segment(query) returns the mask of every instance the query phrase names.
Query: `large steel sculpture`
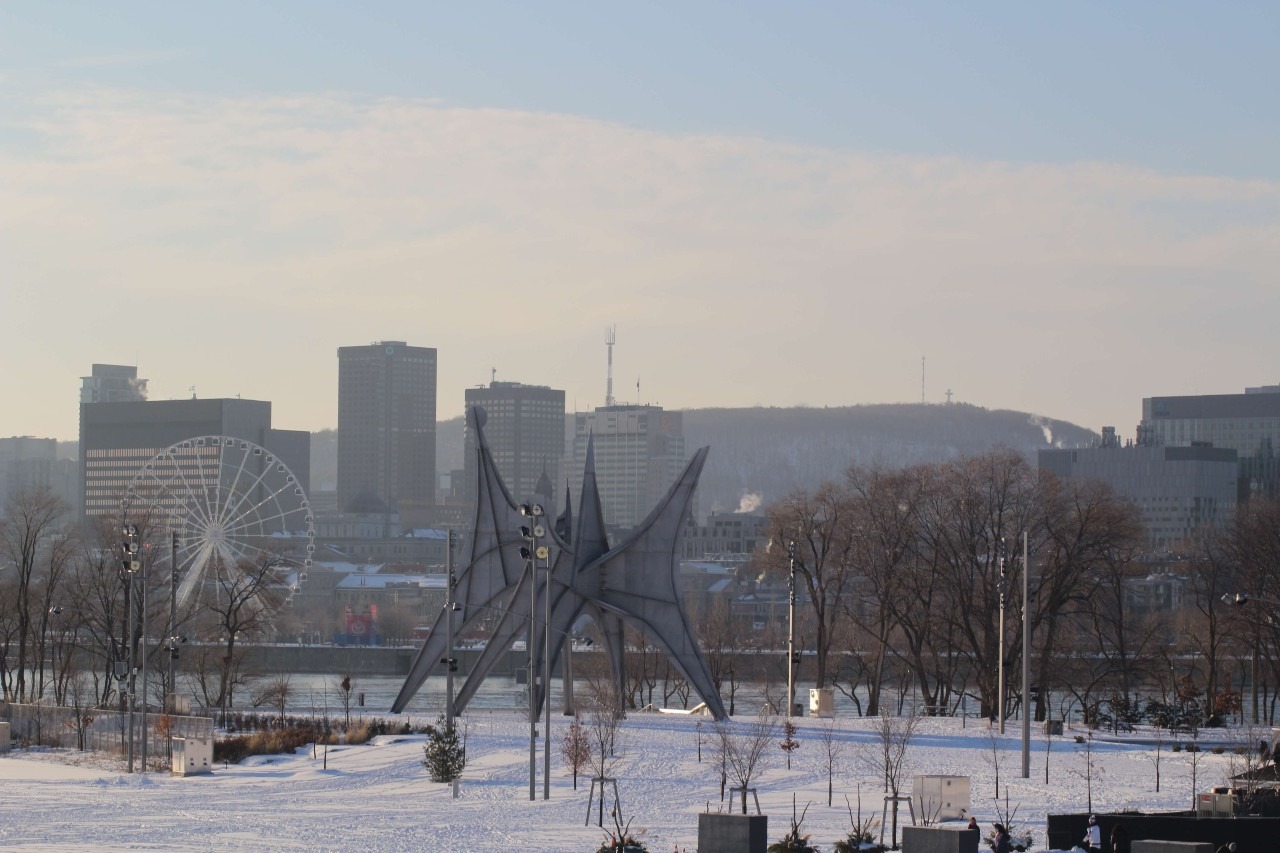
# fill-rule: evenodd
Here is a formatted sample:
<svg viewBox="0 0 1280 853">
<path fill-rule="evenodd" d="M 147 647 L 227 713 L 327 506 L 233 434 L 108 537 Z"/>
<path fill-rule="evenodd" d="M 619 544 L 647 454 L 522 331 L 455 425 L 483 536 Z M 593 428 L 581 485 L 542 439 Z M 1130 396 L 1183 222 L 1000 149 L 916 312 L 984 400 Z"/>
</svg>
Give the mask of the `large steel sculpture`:
<svg viewBox="0 0 1280 853">
<path fill-rule="evenodd" d="M 661 502 L 626 540 L 612 548 L 608 543 L 596 481 L 593 447 L 589 442 L 575 529 L 567 501 L 565 513 L 541 538 L 549 550 L 542 560 L 525 559 L 520 550 L 530 544 L 520 529 L 531 520 L 522 516 L 496 469 L 483 430 L 484 410 L 473 407 L 467 414 L 469 428 L 475 431 L 478 497 L 474 528 L 454 590 L 455 613 L 464 631 L 482 621 L 497 622 L 455 701 L 455 711 L 463 710 L 487 675 L 527 628 L 534 597 L 540 612 L 549 603 L 551 665 L 558 665 L 574 625 L 585 613 L 594 623 L 604 644 L 619 697 L 625 682 L 625 625 L 633 626 L 665 653 L 718 720 L 726 717 L 725 709 L 679 597 L 677 540 L 689 514 L 693 494 L 709 448 L 699 449 Z M 452 657 L 442 612 L 416 658 L 391 710 L 401 712 L 434 669 Z M 533 674 L 543 668 L 543 643 L 533 644 Z M 530 678 L 535 708 L 541 705 L 543 685 Z M 538 587 L 531 597 L 530 583 Z"/>
</svg>

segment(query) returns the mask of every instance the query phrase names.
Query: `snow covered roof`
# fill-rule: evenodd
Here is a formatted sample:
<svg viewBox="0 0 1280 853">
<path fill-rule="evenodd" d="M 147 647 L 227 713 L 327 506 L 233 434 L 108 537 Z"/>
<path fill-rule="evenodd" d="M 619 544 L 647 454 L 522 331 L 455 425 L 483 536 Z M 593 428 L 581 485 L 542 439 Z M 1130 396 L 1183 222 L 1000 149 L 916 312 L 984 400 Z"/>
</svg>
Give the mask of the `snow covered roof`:
<svg viewBox="0 0 1280 853">
<path fill-rule="evenodd" d="M 436 589 L 443 590 L 445 586 L 445 576 L 441 574 L 426 575 L 418 574 L 368 573 L 354 573 L 346 576 L 337 584 L 336 589 L 383 589 L 396 586 L 415 586 L 422 589 Z"/>
</svg>

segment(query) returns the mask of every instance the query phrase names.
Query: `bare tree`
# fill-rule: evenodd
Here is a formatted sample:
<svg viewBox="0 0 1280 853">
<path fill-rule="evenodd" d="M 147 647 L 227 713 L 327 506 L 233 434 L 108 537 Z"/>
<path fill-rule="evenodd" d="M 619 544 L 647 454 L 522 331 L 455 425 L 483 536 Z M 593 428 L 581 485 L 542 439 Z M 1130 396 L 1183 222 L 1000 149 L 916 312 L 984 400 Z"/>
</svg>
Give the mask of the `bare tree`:
<svg viewBox="0 0 1280 853">
<path fill-rule="evenodd" d="M 911 569 L 918 559 L 920 497 L 928 479 L 919 468 L 888 472 L 877 469 L 850 468 L 846 476 L 847 486 L 855 497 L 852 544 L 854 561 L 868 593 L 843 597 L 842 606 L 850 624 L 858 626 L 855 648 L 871 650 L 863 667 L 867 686 L 867 716 L 881 715 L 881 693 L 895 633 L 902 635 L 902 625 L 913 625 L 910 633 L 912 666 L 923 674 L 928 672 L 925 656 L 934 622 L 927 618 L 916 623 L 914 606 L 906 604 L 911 596 Z M 927 676 L 921 681 L 927 704 L 939 705 L 938 697 L 930 695 Z"/>
<path fill-rule="evenodd" d="M 573 777 L 573 789 L 577 790 L 577 781 L 580 770 L 586 766 L 591 757 L 591 744 L 587 729 L 579 719 L 575 718 L 566 730 L 561 745 L 561 754 L 566 766 L 571 769 Z"/>
<path fill-rule="evenodd" d="M 984 755 L 985 762 L 993 769 L 995 790 L 993 796 L 998 801 L 1000 797 L 1000 784 L 1001 772 L 1006 754 L 1003 743 L 996 727 L 988 728 L 986 735 L 988 748 Z"/>
<path fill-rule="evenodd" d="M 1093 787 L 1101 771 L 1094 749 L 1092 733 L 1082 738 L 1078 738 L 1077 752 L 1081 760 L 1080 767 L 1073 772 L 1085 781 L 1086 787 L 1087 811 L 1093 812 L 1092 797 Z"/>
<path fill-rule="evenodd" d="M 797 582 L 807 593 L 809 614 L 812 618 L 816 687 L 825 687 L 828 679 L 828 660 L 833 644 L 833 628 L 839 609 L 841 599 L 854 576 L 854 543 L 857 532 L 848 518 L 853 514 L 852 500 L 848 490 L 827 482 L 810 495 L 797 491 L 768 509 L 768 530 L 773 547 L 755 556 L 763 568 L 776 577 L 787 575 L 793 558 Z"/>
<path fill-rule="evenodd" d="M 4 514 L 0 521 L 0 561 L 8 565 L 14 573 L 14 595 L 12 606 L 15 622 L 16 657 L 14 667 L 15 679 L 12 694 L 21 702 L 38 695 L 34 685 L 28 690 L 27 680 L 29 671 L 38 669 L 43 679 L 42 635 L 49 613 L 40 614 L 37 604 L 41 600 L 38 588 L 42 579 L 51 595 L 52 584 L 36 572 L 48 554 L 51 566 L 60 566 L 65 560 L 65 555 L 54 561 L 53 552 L 64 555 L 62 523 L 66 507 L 47 488 L 21 490 L 10 496 L 4 507 Z"/>
<path fill-rule="evenodd" d="M 741 807 L 743 815 L 747 813 L 747 793 L 752 781 L 765 766 L 768 747 L 775 738 L 779 725 L 777 718 L 762 709 L 753 722 L 735 723 L 730 720 L 719 721 L 714 724 L 715 748 L 727 775 L 736 783 L 733 790 L 741 792 Z"/>
<path fill-rule="evenodd" d="M 350 714 L 354 691 L 354 683 L 350 673 L 343 675 L 341 679 L 334 685 L 344 716 L 344 730 L 350 729 Z"/>
<path fill-rule="evenodd" d="M 822 747 L 822 754 L 828 778 L 828 807 L 832 807 L 833 797 L 833 781 L 835 769 L 843 753 L 845 745 L 843 740 L 839 736 L 839 730 L 834 719 L 827 719 L 821 726 L 819 730 L 819 740 Z"/>
<path fill-rule="evenodd" d="M 1091 622 L 1099 653 L 1116 692 L 1128 699 L 1133 697 L 1143 662 L 1150 657 L 1154 634 L 1126 611 L 1126 580 L 1146 538 L 1135 506 L 1117 497 L 1109 487 L 1095 481 L 1063 482 L 1046 473 L 1038 481 L 1041 538 L 1035 549 L 1031 621 L 1039 650 L 1036 677 L 1041 689 L 1035 710 L 1035 720 L 1045 720 L 1053 672 L 1062 666 L 1058 651 L 1064 634 Z"/>
<path fill-rule="evenodd" d="M 271 625 L 275 612 L 282 606 L 283 596 L 276 584 L 284 561 L 278 557 L 268 556 L 255 561 L 242 561 L 233 566 L 212 566 L 208 571 L 210 578 L 201 596 L 203 605 L 212 621 L 209 629 L 219 636 L 223 652 L 215 701 L 218 706 L 225 707 L 231 703 L 233 688 L 239 680 L 239 665 L 243 656 L 237 656 L 237 643 L 265 634 Z"/>
<path fill-rule="evenodd" d="M 277 673 L 270 678 L 262 689 L 253 705 L 269 705 L 278 711 L 280 724 L 283 725 L 285 721 L 287 703 L 292 694 L 291 677 L 289 673 Z"/>
<path fill-rule="evenodd" d="M 741 677 L 736 668 L 738 654 L 744 645 L 743 638 L 732 617 L 728 599 L 722 596 L 713 601 L 701 630 L 702 647 L 713 683 L 721 697 L 727 700 L 728 714 L 732 717 L 736 712 L 736 694 L 741 683 Z"/>
<path fill-rule="evenodd" d="M 873 731 L 873 742 L 864 746 L 859 756 L 861 763 L 870 771 L 883 777 L 886 799 L 892 799 L 891 846 L 896 849 L 899 801 L 908 776 L 908 748 L 921 718 L 914 716 L 896 716 L 881 715 Z"/>
<path fill-rule="evenodd" d="M 930 474 L 931 483 L 921 489 L 921 570 L 915 574 L 921 586 L 929 578 L 930 599 L 923 617 L 946 625 L 947 636 L 935 639 L 958 658 L 967 658 L 973 670 L 984 716 L 994 715 L 999 705 L 997 673 L 1002 650 L 1006 667 L 1012 668 L 1019 659 L 1020 642 L 1015 642 L 1021 598 L 1006 594 L 1020 583 L 1022 567 L 1013 550 L 1023 531 L 1031 531 L 1033 544 L 1038 533 L 1030 528 L 1040 518 L 1036 474 L 1021 454 L 1006 448 L 943 465 Z M 1005 603 L 1005 636 L 1000 635 L 1001 601 Z"/>
<path fill-rule="evenodd" d="M 783 727 L 784 739 L 779 745 L 786 755 L 786 761 L 787 769 L 791 770 L 791 756 L 792 752 L 800 748 L 801 743 L 794 738 L 798 730 L 793 721 L 789 717 L 783 721 Z"/>
<path fill-rule="evenodd" d="M 1196 806 L 1198 790 L 1198 774 L 1200 762 L 1203 754 L 1198 741 L 1198 730 L 1192 732 L 1192 741 L 1186 746 L 1185 755 L 1190 770 L 1191 784 L 1191 796 L 1192 810 Z"/>
<path fill-rule="evenodd" d="M 621 721 L 623 717 L 620 707 L 614 702 L 604 699 L 597 698 L 588 713 L 586 734 L 589 742 L 589 755 L 587 762 L 593 775 L 593 786 L 599 783 L 600 791 L 598 825 L 603 827 L 604 782 L 612 780 L 612 772 L 617 763 L 617 739 Z"/>
</svg>

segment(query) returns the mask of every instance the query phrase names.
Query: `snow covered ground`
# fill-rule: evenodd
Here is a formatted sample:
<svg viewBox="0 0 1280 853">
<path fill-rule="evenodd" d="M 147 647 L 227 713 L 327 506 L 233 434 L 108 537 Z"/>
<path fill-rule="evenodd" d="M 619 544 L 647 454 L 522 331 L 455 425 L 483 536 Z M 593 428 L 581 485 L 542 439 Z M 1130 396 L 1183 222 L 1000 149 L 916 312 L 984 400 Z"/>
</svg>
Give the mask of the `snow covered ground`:
<svg viewBox="0 0 1280 853">
<path fill-rule="evenodd" d="M 421 764 L 423 736 L 387 736 L 366 745 L 330 747 L 327 771 L 311 753 L 254 758 L 203 777 L 129 776 L 104 756 L 61 752 L 13 752 L 0 758 L 0 846 L 7 849 L 266 850 L 594 851 L 604 835 L 593 823 L 586 827 L 588 788 L 581 778 L 576 792 L 558 754 L 567 718 L 554 717 L 551 800 L 528 801 L 528 725 L 512 711 L 470 713 L 469 763 L 456 801 L 447 785 L 430 783 Z M 972 810 L 987 829 L 998 818 L 993 757 L 999 755 L 1002 800 L 1017 808 L 1016 824 L 1034 833 L 1037 850 L 1046 845 L 1045 815 L 1087 809 L 1086 758 L 1072 731 L 1052 739 L 1048 755 L 1043 734 L 1032 733 L 1031 779 L 1021 779 L 1020 727 L 1015 721 L 1000 739 L 983 724 L 964 726 L 959 719 L 923 719 L 908 751 L 908 773 L 972 776 Z M 709 719 L 678 715 L 633 713 L 621 726 L 618 778 L 623 812 L 651 851 L 695 850 L 698 811 L 721 809 L 718 768 L 711 763 Z M 810 806 L 802 828 L 826 849 L 850 827 L 845 795 L 856 805 L 860 790 L 863 815 L 880 814 L 883 799 L 881 779 L 862 757 L 873 745 L 874 720 L 844 718 L 837 721 L 843 752 L 837 765 L 835 805 L 826 805 L 825 748 L 818 735 L 823 721 L 802 717 L 790 771 L 783 751 L 772 745 L 757 789 L 774 840 L 788 829 L 794 792 L 799 809 Z M 1182 809 L 1191 806 L 1193 792 L 1189 754 L 1161 751 L 1161 792 L 1155 792 L 1155 749 L 1141 731 L 1121 742 L 1093 735 L 1092 803 L 1094 811 Z M 1195 788 L 1224 784 L 1233 760 L 1230 749 L 1218 756 L 1208 750 L 1214 745 L 1257 744 L 1260 734 L 1242 729 L 1203 733 Z M 698 719 L 702 719 L 703 762 L 697 762 Z"/>
</svg>

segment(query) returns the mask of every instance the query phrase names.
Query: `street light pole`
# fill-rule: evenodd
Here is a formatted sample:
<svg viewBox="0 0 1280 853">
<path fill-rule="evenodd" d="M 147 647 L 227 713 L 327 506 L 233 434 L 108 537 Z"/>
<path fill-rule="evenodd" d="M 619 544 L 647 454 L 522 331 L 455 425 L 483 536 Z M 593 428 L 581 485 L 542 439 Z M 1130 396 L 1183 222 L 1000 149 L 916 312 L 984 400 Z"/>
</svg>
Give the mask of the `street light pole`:
<svg viewBox="0 0 1280 853">
<path fill-rule="evenodd" d="M 544 572 L 544 638 L 543 661 L 543 706 L 544 719 L 543 742 L 543 800 L 549 800 L 550 759 L 551 748 L 550 739 L 550 716 L 551 700 L 550 695 L 551 673 L 550 648 L 551 644 L 551 570 L 548 562 Z M 573 645 L 570 639 L 569 646 Z"/>
<path fill-rule="evenodd" d="M 1023 708 L 1022 721 L 1022 778 L 1029 778 L 1030 774 L 1030 645 L 1031 622 L 1029 614 L 1029 582 L 1028 535 L 1025 529 L 1023 533 L 1022 580 L 1022 704 Z"/>
<path fill-rule="evenodd" d="M 447 536 L 446 553 L 446 596 L 445 605 L 447 656 L 441 661 L 446 667 L 446 725 L 448 729 L 453 729 L 455 712 L 454 675 L 457 668 L 455 649 L 453 614 L 455 607 L 453 599 L 454 587 L 454 553 L 455 533 L 450 527 L 446 532 Z"/>
<path fill-rule="evenodd" d="M 141 569 L 137 548 L 138 529 L 135 524 L 123 524 L 122 529 L 124 540 L 122 547 L 122 566 L 125 582 L 126 630 L 126 655 L 127 663 L 124 682 L 127 698 L 127 714 L 128 736 L 127 771 L 131 775 L 134 771 L 134 717 L 135 703 L 134 639 L 133 635 L 134 611 L 132 596 L 134 575 Z"/>
<path fill-rule="evenodd" d="M 537 725 L 540 709 L 537 704 L 534 687 L 536 678 L 534 645 L 536 636 L 537 598 L 537 562 L 549 556 L 548 548 L 540 543 L 546 532 L 542 524 L 543 508 L 539 503 L 520 505 L 520 514 L 530 519 L 533 527 L 521 526 L 521 535 L 529 545 L 521 548 L 521 554 L 526 560 L 530 591 L 530 609 L 526 644 L 527 658 L 527 682 L 529 697 L 529 801 L 536 801 L 536 775 Z M 544 691 L 550 685 L 544 685 Z"/>
<path fill-rule="evenodd" d="M 1005 542 L 1002 537 L 998 543 L 999 589 L 999 629 L 998 678 L 997 713 L 999 734 L 1005 735 L 1005 677 L 1004 654 L 1005 640 L 1006 564 L 1006 549 Z"/>
<path fill-rule="evenodd" d="M 788 581 L 788 658 L 787 671 L 788 685 L 787 689 L 788 695 L 786 713 L 787 719 L 791 718 L 793 714 L 795 694 L 795 672 L 797 660 L 796 645 L 796 628 L 795 623 L 796 603 L 795 554 L 796 544 L 794 540 L 788 540 L 788 549 L 789 570 Z"/>
<path fill-rule="evenodd" d="M 171 577 L 168 634 L 168 644 L 170 653 L 168 671 L 168 689 L 166 693 L 166 711 L 171 714 L 177 714 L 176 691 L 176 661 L 178 656 L 176 626 L 176 604 L 178 581 L 178 557 L 179 535 L 175 530 L 171 538 Z"/>
<path fill-rule="evenodd" d="M 141 662 L 142 701 L 141 706 L 141 771 L 144 775 L 147 771 L 148 747 L 149 741 L 147 724 L 148 698 L 148 648 L 149 644 L 148 615 L 148 602 L 149 568 L 147 561 L 143 561 L 141 576 Z"/>
</svg>

